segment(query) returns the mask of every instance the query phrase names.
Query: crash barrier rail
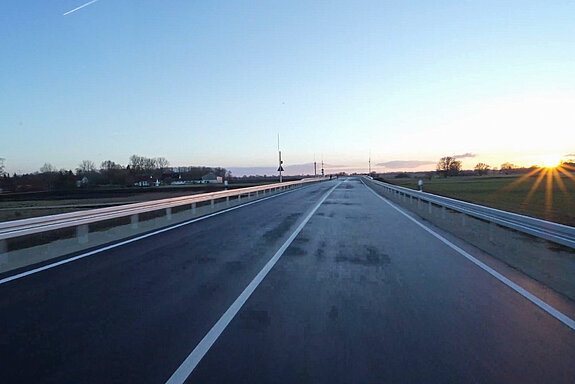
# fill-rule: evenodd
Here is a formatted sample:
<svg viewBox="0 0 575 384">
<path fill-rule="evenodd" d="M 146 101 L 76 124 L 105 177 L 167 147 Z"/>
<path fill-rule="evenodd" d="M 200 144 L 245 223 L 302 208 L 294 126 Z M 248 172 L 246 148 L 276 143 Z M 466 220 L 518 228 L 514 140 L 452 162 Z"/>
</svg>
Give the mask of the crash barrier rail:
<svg viewBox="0 0 575 384">
<path fill-rule="evenodd" d="M 370 182 L 375 183 L 381 186 L 389 192 L 397 194 L 400 198 L 404 197 L 418 200 L 419 204 L 424 203 L 429 207 L 433 205 L 439 206 L 444 210 L 449 209 L 474 217 L 484 220 L 547 240 L 569 247 L 575 248 L 575 227 L 568 226 L 535 218 L 466 202 L 394 185 L 375 180 L 370 180 Z"/>
<path fill-rule="evenodd" d="M 364 177 L 362 180 L 374 190 L 397 204 L 410 210 L 438 227 L 443 229 L 477 247 L 537 280 L 575 300 L 575 231 L 575 227 L 568 226 L 483 206 L 402 187 Z"/>
<path fill-rule="evenodd" d="M 309 178 L 301 180 L 250 187 L 137 203 L 67 213 L 19 220 L 0 223 L 0 273 L 41 261 L 118 240 L 225 209 L 274 194 L 301 187 L 308 184 L 324 180 L 320 178 Z"/>
</svg>

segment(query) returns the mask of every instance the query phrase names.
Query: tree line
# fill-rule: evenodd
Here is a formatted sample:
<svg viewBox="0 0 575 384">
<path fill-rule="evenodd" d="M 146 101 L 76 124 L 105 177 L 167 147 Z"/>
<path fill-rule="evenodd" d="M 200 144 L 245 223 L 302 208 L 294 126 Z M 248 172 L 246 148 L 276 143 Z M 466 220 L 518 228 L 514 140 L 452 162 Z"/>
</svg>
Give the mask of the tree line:
<svg viewBox="0 0 575 384">
<path fill-rule="evenodd" d="M 170 168 L 170 163 L 165 157 L 148 157 L 136 155 L 132 155 L 125 166 L 110 160 L 102 161 L 99 167 L 92 160 L 82 160 L 74 170 L 68 169 L 58 169 L 50 163 L 44 163 L 37 172 L 20 175 L 16 174 L 10 175 L 4 171 L 4 159 L 0 159 L 0 187 L 5 191 L 29 191 L 74 189 L 80 187 L 113 186 L 120 187 L 133 186 L 136 182 L 147 181 L 152 183 L 157 180 L 165 184 L 169 184 L 173 181 L 178 180 L 188 181 L 201 179 L 204 175 L 211 173 L 229 179 L 232 174 L 224 168 L 216 167 L 194 166 Z"/>
<path fill-rule="evenodd" d="M 436 173 L 444 177 L 461 175 L 462 171 L 462 162 L 453 156 L 447 156 L 441 158 L 437 164 L 436 169 Z M 506 162 L 500 165 L 499 172 L 504 174 L 519 172 L 532 169 L 541 168 L 538 166 L 534 165 L 528 168 L 520 167 L 510 162 Z M 487 164 L 480 162 L 475 165 L 473 172 L 478 175 L 484 175 L 488 174 L 492 171 L 498 171 L 497 167 L 492 168 Z M 559 166 L 569 169 L 575 169 L 575 164 L 574 162 L 563 160 Z"/>
</svg>

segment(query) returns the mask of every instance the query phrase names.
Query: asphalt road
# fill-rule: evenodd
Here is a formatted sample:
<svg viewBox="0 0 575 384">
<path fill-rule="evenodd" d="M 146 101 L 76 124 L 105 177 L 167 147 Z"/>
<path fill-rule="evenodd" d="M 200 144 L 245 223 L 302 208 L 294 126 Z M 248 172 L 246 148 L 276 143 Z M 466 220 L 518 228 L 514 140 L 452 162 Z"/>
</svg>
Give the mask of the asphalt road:
<svg viewBox="0 0 575 384">
<path fill-rule="evenodd" d="M 165 383 L 218 320 L 332 187 L 337 186 L 320 206 L 190 375 L 186 383 L 446 383 L 575 383 L 575 332 L 438 240 L 374 195 L 357 179 L 321 183 L 292 192 L 0 285 L 0 383 Z"/>
</svg>

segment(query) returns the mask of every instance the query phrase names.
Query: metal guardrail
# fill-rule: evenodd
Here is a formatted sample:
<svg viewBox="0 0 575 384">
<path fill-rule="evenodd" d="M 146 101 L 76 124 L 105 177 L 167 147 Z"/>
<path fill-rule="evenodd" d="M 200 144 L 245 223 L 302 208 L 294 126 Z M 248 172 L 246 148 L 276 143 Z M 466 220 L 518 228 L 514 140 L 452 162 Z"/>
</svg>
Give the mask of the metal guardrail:
<svg viewBox="0 0 575 384">
<path fill-rule="evenodd" d="M 243 195 L 249 198 L 258 197 L 260 193 L 264 196 L 268 193 L 286 190 L 309 183 L 324 180 L 320 178 L 311 178 L 288 182 L 228 190 L 145 202 L 61 214 L 12 221 L 0 223 L 0 241 L 12 238 L 54 230 L 72 227 L 81 228 L 91 223 L 131 216 L 133 222 L 138 220 L 138 214 L 166 209 L 166 215 L 171 214 L 171 208 L 187 205 L 194 211 L 197 203 L 209 201 L 213 209 L 215 200 L 222 199 L 229 201 L 229 197 L 236 197 L 240 202 Z"/>
<path fill-rule="evenodd" d="M 376 184 L 391 193 L 398 195 L 398 197 L 408 197 L 411 199 L 417 199 L 431 205 L 432 204 L 442 207 L 442 209 L 449 209 L 483 220 L 495 223 L 499 225 L 566 246 L 571 248 L 575 248 L 575 227 L 568 226 L 531 217 L 466 202 L 398 186 L 364 177 L 364 181 Z"/>
</svg>

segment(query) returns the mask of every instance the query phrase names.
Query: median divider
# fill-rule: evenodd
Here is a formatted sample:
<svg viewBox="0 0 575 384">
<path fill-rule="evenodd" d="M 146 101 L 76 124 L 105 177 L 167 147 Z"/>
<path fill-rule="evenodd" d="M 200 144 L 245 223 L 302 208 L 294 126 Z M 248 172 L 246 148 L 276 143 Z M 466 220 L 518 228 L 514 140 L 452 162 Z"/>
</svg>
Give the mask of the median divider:
<svg viewBox="0 0 575 384">
<path fill-rule="evenodd" d="M 465 202 L 401 187 L 363 177 L 363 182 L 376 192 L 397 204 L 415 213 L 432 224 L 449 232 L 495 257 L 575 301 L 575 228 L 530 217 Z"/>
<path fill-rule="evenodd" d="M 186 196 L 118 206 L 12 221 L 0 223 L 0 274 L 103 245 L 139 235 L 230 208 L 249 202 L 324 180 L 320 178 L 308 178 L 302 180 Z"/>
</svg>

